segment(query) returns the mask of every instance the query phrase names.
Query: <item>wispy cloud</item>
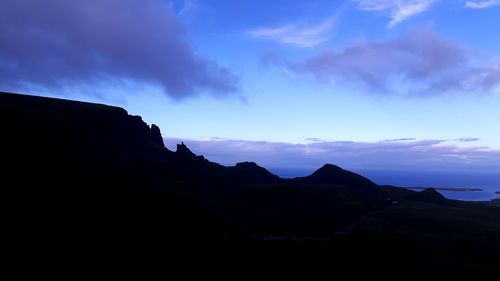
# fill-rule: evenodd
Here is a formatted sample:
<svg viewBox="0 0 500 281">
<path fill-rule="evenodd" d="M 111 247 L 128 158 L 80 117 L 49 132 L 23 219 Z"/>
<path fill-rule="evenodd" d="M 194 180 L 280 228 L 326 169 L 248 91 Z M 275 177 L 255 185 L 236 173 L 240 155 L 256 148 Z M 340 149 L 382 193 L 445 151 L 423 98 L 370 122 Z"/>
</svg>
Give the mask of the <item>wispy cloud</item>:
<svg viewBox="0 0 500 281">
<path fill-rule="evenodd" d="M 465 4 L 466 7 L 476 9 L 481 9 L 490 7 L 498 5 L 500 5 L 500 0 L 489 0 L 479 1 L 475 0 L 477 1 L 467 1 Z"/>
<path fill-rule="evenodd" d="M 198 0 L 168 0 L 166 3 L 168 4 L 172 12 L 174 12 L 177 16 L 182 17 L 191 12 L 199 7 L 199 5 Z"/>
<path fill-rule="evenodd" d="M 388 139 L 383 141 L 388 142 L 397 142 L 410 141 L 414 141 L 417 139 L 415 138 L 398 138 L 396 139 Z"/>
<path fill-rule="evenodd" d="M 359 0 L 358 8 L 361 10 L 370 11 L 389 11 L 391 19 L 387 25 L 389 28 L 393 27 L 399 23 L 411 17 L 424 12 L 428 10 L 437 0 Z"/>
<path fill-rule="evenodd" d="M 335 23 L 335 19 L 331 17 L 316 25 L 310 26 L 300 26 L 293 24 L 289 24 L 282 26 L 271 28 L 261 28 L 250 30 L 249 29 L 248 34 L 255 38 L 270 40 L 279 43 L 302 48 L 307 48 L 316 46 L 330 39 L 332 35 L 331 33 Z"/>
<path fill-rule="evenodd" d="M 293 62 L 276 55 L 264 58 L 268 64 L 273 64 L 282 67 L 298 76 L 312 75 L 317 81 L 332 83 L 344 83 L 367 88 L 374 93 L 397 93 L 428 96 L 451 92 L 490 93 L 500 86 L 500 65 L 489 61 L 479 62 L 474 60 L 472 53 L 458 44 L 440 37 L 428 28 L 409 30 L 396 39 L 379 42 L 364 41 L 351 45 L 340 51 L 332 50 L 326 50 L 303 61 Z"/>
<path fill-rule="evenodd" d="M 481 139 L 477 137 L 466 137 L 462 138 L 456 139 L 456 141 L 465 142 L 473 142 L 478 141 Z"/>
<path fill-rule="evenodd" d="M 305 141 L 308 142 L 325 142 L 325 140 L 318 138 L 306 138 Z"/>
</svg>

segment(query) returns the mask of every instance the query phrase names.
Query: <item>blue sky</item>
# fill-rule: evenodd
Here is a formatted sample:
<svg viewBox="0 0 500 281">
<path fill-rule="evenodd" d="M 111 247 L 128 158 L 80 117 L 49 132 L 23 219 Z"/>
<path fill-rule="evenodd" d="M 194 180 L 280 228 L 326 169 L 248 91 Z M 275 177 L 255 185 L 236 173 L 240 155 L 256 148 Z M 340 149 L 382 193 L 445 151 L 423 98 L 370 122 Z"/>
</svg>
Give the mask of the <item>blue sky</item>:
<svg viewBox="0 0 500 281">
<path fill-rule="evenodd" d="M 77 1 L 48 0 L 43 5 L 32 0 L 8 0 L 0 2 L 0 90 L 11 91 L 112 104 L 124 107 L 132 114 L 141 115 L 146 122 L 158 124 L 166 138 L 192 141 L 196 153 L 214 156 L 215 160 L 230 164 L 239 160 L 253 160 L 268 166 L 311 167 L 323 161 L 343 164 L 349 168 L 413 169 L 480 170 L 498 174 L 500 162 L 500 27 L 500 1 L 422 0 L 273 1 L 187 0 L 133 0 Z M 358 147 L 368 147 L 373 152 L 364 158 L 353 156 Z M 321 158 L 305 153 L 321 146 Z M 352 154 L 340 154 L 338 144 L 350 143 L 342 148 Z M 289 146 L 302 151 L 291 156 Z M 393 154 L 394 145 L 406 153 Z M 275 152 L 265 154 L 271 143 Z"/>
</svg>

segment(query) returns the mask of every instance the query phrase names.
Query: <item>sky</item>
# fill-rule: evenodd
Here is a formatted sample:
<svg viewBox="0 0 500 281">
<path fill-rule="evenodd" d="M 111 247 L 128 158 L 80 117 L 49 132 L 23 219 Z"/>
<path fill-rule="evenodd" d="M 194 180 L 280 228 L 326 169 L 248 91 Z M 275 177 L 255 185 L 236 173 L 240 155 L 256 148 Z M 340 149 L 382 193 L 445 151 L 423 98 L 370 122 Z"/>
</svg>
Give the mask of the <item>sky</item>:
<svg viewBox="0 0 500 281">
<path fill-rule="evenodd" d="M 146 122 L 159 125 L 170 149 L 179 141 L 185 141 L 195 152 L 215 161 L 230 165 L 238 161 L 249 160 L 278 171 L 310 170 L 326 162 L 339 164 L 347 168 L 362 171 L 436 172 L 498 175 L 500 185 L 500 6 L 499 0 L 382 0 L 308 1 L 156 0 L 0 0 L 0 90 L 118 105 L 127 109 L 130 114 L 141 115 Z"/>
</svg>

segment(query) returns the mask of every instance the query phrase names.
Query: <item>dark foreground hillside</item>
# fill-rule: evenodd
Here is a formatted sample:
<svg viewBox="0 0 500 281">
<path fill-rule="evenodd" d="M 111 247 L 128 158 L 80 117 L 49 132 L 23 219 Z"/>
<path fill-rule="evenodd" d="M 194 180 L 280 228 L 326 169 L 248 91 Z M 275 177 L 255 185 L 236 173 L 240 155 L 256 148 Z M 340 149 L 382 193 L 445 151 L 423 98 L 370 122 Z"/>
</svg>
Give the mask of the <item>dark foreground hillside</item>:
<svg viewBox="0 0 500 281">
<path fill-rule="evenodd" d="M 9 238 L 4 241 L 15 261 L 30 258 L 46 260 L 53 256 L 107 262 L 124 260 L 142 262 L 153 260 L 167 266 L 173 260 L 193 266 L 210 262 L 275 265 L 279 263 L 314 264 L 335 272 L 342 270 L 373 269 L 395 271 L 492 272 L 500 270 L 500 208 L 492 205 L 448 200 L 432 189 L 416 192 L 389 186 L 380 186 L 361 176 L 332 165 L 325 165 L 310 176 L 293 179 L 281 179 L 253 162 L 239 163 L 232 167 L 225 167 L 195 155 L 181 143 L 174 152 L 164 147 L 159 128 L 154 125 L 149 126 L 137 116 L 130 116 L 124 109 L 102 105 L 5 93 L 0 93 L 0 110 L 2 170 L 2 196 L 6 210 L 5 230 Z"/>
</svg>

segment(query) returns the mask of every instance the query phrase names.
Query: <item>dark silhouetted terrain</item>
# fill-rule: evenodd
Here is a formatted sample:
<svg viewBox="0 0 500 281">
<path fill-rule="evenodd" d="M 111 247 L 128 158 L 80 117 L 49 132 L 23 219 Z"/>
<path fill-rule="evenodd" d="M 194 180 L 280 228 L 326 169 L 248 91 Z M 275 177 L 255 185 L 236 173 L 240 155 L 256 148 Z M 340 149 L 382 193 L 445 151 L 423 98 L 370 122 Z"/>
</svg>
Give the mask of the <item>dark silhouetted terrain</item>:
<svg viewBox="0 0 500 281">
<path fill-rule="evenodd" d="M 149 126 L 139 117 L 129 115 L 124 109 L 96 104 L 4 93 L 0 93 L 0 115 L 2 134 L 0 146 L 2 157 L 2 196 L 6 210 L 7 245 L 18 259 L 28 256 L 42 259 L 50 254 L 96 260 L 145 259 L 185 261 L 192 265 L 209 261 L 274 264 L 279 262 L 314 263 L 325 265 L 333 271 L 359 268 L 368 269 L 407 270 L 498 271 L 500 267 L 500 208 L 491 204 L 447 200 L 432 188 L 418 192 L 391 186 L 379 186 L 368 179 L 330 164 L 325 165 L 308 177 L 283 179 L 252 162 L 239 163 L 231 167 L 225 167 L 194 154 L 183 144 L 179 144 L 175 153 L 164 147 L 159 127 Z"/>
</svg>

